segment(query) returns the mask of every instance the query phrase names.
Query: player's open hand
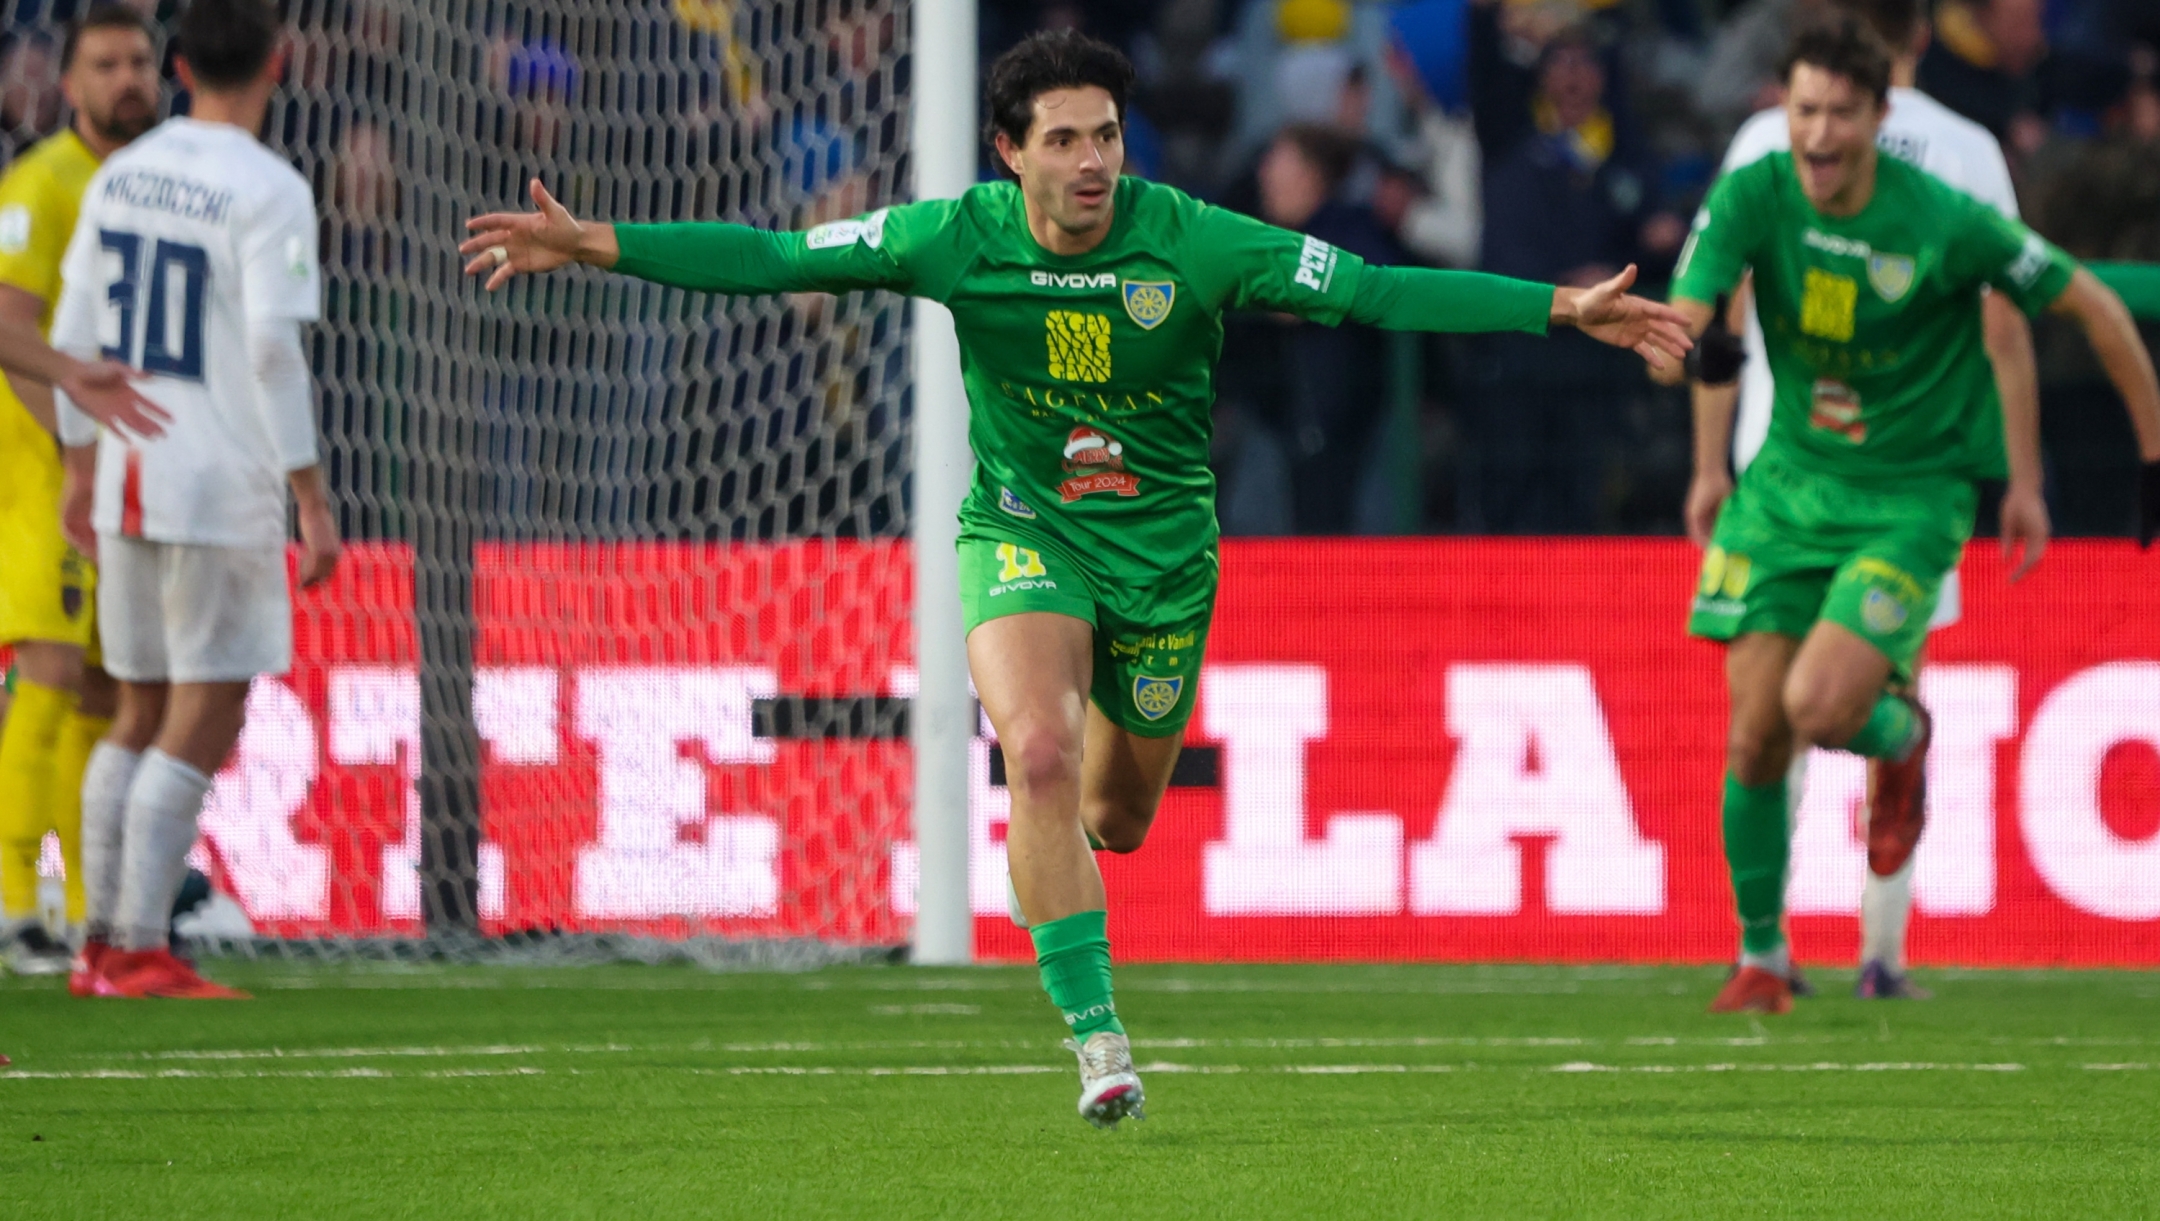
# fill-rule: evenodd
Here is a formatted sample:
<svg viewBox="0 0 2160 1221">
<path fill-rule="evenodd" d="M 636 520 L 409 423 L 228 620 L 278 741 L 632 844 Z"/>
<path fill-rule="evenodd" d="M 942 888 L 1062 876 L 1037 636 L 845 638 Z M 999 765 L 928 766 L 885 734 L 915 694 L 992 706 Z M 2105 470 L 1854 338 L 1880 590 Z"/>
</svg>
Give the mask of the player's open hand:
<svg viewBox="0 0 2160 1221">
<path fill-rule="evenodd" d="M 73 370 L 58 385 L 78 410 L 100 423 L 143 438 L 160 437 L 171 418 L 168 413 L 140 393 L 135 384 L 143 375 L 111 359 L 93 362 L 76 362 Z"/>
<path fill-rule="evenodd" d="M 610 257 L 614 251 L 612 226 L 580 224 L 535 178 L 530 183 L 530 193 L 537 210 L 525 213 L 492 213 L 467 220 L 467 228 L 473 235 L 459 246 L 460 253 L 470 258 L 464 269 L 466 275 L 487 275 L 486 289 L 496 291 L 517 274 L 546 273 L 592 253 L 595 239 L 605 244 Z M 613 257 L 588 260 L 611 266 Z"/>
<path fill-rule="evenodd" d="M 1627 293 L 1637 277 L 1637 268 L 1632 263 L 1615 276 L 1587 289 L 1556 289 L 1555 321 L 1570 323 L 1600 342 L 1634 351 L 1649 364 L 1653 373 L 1676 369 L 1692 346 L 1687 317 L 1672 307 Z"/>
<path fill-rule="evenodd" d="M 2039 564 L 2051 535 L 2051 521 L 2043 499 L 2037 489 L 2012 487 L 2006 491 L 2000 506 L 2000 535 L 2003 560 L 2011 566 L 2009 580 L 2018 581 Z"/>
<path fill-rule="evenodd" d="M 1685 503 L 1684 518 L 1689 539 L 1698 547 L 1706 547 L 1710 544 L 1721 507 L 1734 490 L 1733 479 L 1722 471 L 1709 474 L 1697 474 L 1691 482 Z"/>
<path fill-rule="evenodd" d="M 303 550 L 299 566 L 299 577 L 302 588 L 311 588 L 329 579 L 334 573 L 342 553 L 342 544 L 335 516 L 326 501 L 302 506 L 298 517 Z"/>
</svg>

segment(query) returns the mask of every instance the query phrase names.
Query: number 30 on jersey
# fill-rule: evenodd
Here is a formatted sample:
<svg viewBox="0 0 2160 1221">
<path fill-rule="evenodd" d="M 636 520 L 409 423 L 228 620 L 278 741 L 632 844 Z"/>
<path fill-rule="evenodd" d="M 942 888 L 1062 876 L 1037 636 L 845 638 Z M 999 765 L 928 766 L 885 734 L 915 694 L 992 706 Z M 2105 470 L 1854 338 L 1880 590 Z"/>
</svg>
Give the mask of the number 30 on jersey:
<svg viewBox="0 0 2160 1221">
<path fill-rule="evenodd" d="M 115 340 L 103 348 L 104 355 L 150 374 L 198 382 L 203 380 L 204 340 L 204 307 L 210 272 L 207 252 L 199 246 L 158 238 L 145 259 L 144 238 L 134 233 L 100 229 L 100 244 L 118 265 L 107 286 L 108 317 L 105 332 Z"/>
</svg>

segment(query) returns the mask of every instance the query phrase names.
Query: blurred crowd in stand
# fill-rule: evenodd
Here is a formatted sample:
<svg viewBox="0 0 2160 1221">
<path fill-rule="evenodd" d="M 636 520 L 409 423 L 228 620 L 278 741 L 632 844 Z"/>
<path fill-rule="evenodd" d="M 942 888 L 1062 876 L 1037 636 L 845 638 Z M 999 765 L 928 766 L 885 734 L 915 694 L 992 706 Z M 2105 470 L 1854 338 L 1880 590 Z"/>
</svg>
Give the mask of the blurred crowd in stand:
<svg viewBox="0 0 2160 1221">
<path fill-rule="evenodd" d="M 983 61 L 1036 29 L 1075 27 L 1126 49 L 1141 76 L 1129 121 L 1130 169 L 1380 262 L 1476 269 L 1581 286 L 1636 264 L 1644 292 L 1659 295 L 1733 129 L 1781 96 L 1774 68 L 1792 29 L 1832 0 L 981 0 Z M 421 275 L 411 215 L 427 192 L 398 74 L 434 71 L 409 53 L 423 25 L 480 41 L 470 112 L 496 145 L 484 174 L 593 162 L 564 187 L 632 219 L 711 217 L 799 227 L 900 198 L 905 0 L 607 0 L 606 11 L 683 37 L 603 61 L 554 33 L 584 19 L 570 3 L 416 5 L 403 0 L 294 0 L 296 99 L 272 121 L 323 197 L 331 296 L 352 295 L 353 362 L 399 341 L 406 299 L 375 288 Z M 1237 534 L 1676 533 L 1690 458 L 1685 393 L 1650 386 L 1637 361 L 1574 336 L 1407 337 L 1252 313 L 1228 320 L 1214 451 L 1225 531 Z M 905 525 L 893 498 L 905 446 L 897 414 L 904 367 L 895 310 L 808 297 L 728 317 L 758 320 L 747 348 L 717 357 L 678 352 L 664 329 L 611 321 L 632 359 L 633 385 L 573 384 L 543 369 L 484 380 L 481 465 L 503 472 L 483 495 L 508 523 L 550 520 L 572 532 L 694 525 L 708 537 L 886 533 Z M 2079 257 L 2160 260 L 2160 0 L 1937 0 L 1918 86 L 1996 133 L 2007 153 L 2027 221 Z M 2040 323 L 2043 428 L 2059 530 L 2119 534 L 2128 524 L 2129 430 L 2080 337 Z M 78 0 L 12 0 L 0 22 L 0 145 L 14 150 L 58 126 L 57 34 Z M 395 391 L 350 376 L 325 389 L 325 429 L 358 456 L 413 448 Z M 332 476 L 372 496 L 360 532 L 403 533 L 388 460 Z M 583 103 L 635 72 L 662 87 L 652 101 L 596 113 Z M 167 20 L 178 0 L 136 0 Z"/>
</svg>

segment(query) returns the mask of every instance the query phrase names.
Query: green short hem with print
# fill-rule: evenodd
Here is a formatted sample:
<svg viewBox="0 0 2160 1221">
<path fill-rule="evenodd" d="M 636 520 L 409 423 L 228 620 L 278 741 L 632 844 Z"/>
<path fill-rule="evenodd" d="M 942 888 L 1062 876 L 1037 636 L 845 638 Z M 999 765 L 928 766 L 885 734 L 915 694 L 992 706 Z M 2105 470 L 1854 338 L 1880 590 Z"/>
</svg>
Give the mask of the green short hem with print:
<svg viewBox="0 0 2160 1221">
<path fill-rule="evenodd" d="M 1723 641 L 1756 631 L 1803 638 L 1819 620 L 1838 623 L 1878 648 L 1892 663 L 1896 679 L 1909 682 L 1946 574 L 1958 563 L 1973 522 L 1977 491 L 1968 480 L 1923 479 L 1893 488 L 1854 483 L 1794 468 L 1767 458 L 1752 465 L 1723 509 L 1704 559 L 1688 625 L 1690 635 Z"/>
<path fill-rule="evenodd" d="M 1033 532 L 1010 531 L 994 537 L 969 530 L 959 541 L 959 571 L 966 632 L 971 633 L 985 621 L 1017 613 L 1049 612 L 1081 619 L 1095 627 L 1092 701 L 1114 723 L 1140 737 L 1167 737 L 1184 729 L 1192 714 L 1219 579 L 1217 558 L 1212 548 L 1195 556 L 1191 563 L 1142 589 L 1089 568 L 1068 549 Z"/>
</svg>

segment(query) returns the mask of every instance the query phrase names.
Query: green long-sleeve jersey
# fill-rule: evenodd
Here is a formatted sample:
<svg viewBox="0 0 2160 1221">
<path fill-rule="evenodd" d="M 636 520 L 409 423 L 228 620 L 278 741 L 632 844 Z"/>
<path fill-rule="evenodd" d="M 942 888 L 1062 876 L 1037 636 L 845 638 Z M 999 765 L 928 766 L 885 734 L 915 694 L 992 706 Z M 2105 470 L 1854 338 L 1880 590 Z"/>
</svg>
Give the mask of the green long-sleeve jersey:
<svg viewBox="0 0 2160 1221">
<path fill-rule="evenodd" d="M 943 302 L 956 318 L 976 466 L 962 525 L 991 532 L 1024 518 L 1118 581 L 1146 586 L 1213 544 L 1217 534 L 1208 450 L 1224 309 L 1279 310 L 1331 325 L 1349 319 L 1401 329 L 1544 332 L 1553 298 L 1550 286 L 1476 274 L 1373 268 L 1326 243 L 1194 200 L 1176 189 L 1128 176 L 1115 189 L 1113 226 L 1104 241 L 1088 253 L 1064 257 L 1041 248 L 1029 230 L 1020 192 L 1013 183 L 979 184 L 959 198 L 904 205 L 790 234 L 722 224 L 618 225 L 619 272 L 680 287 L 735 294 L 883 289 Z"/>
</svg>

